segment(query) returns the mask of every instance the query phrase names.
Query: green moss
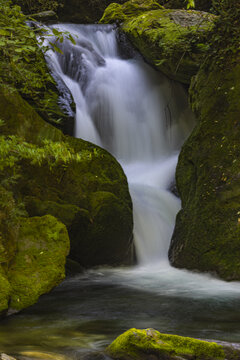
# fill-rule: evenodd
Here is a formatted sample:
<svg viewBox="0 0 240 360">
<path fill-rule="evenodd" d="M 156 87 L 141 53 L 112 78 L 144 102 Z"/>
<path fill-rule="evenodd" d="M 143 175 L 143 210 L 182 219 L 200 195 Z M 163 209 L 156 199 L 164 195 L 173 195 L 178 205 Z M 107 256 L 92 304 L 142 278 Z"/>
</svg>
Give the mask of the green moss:
<svg viewBox="0 0 240 360">
<path fill-rule="evenodd" d="M 20 95 L 16 90 L 14 91 L 6 85 L 0 85 L 0 100 L 1 118 L 4 122 L 4 124 L 1 128 L 1 134 L 6 135 L 17 135 L 27 141 L 39 144 L 45 139 L 56 141 L 60 141 L 63 137 L 61 131 L 54 128 L 44 121 L 38 114 L 33 107 L 28 104 Z"/>
<path fill-rule="evenodd" d="M 138 0 L 133 0 L 125 2 L 123 5 L 121 5 L 117 3 L 111 3 L 107 8 L 104 13 L 103 17 L 100 19 L 100 23 L 111 23 L 118 22 L 120 23 L 130 18 L 135 17 L 147 11 L 163 9 L 163 7 L 153 0 L 144 0 L 146 1 Z"/>
<path fill-rule="evenodd" d="M 108 354 L 115 359 L 127 359 L 132 360 L 147 359 L 153 355 L 157 359 L 163 359 L 174 360 L 178 355 L 181 359 L 208 360 L 223 360 L 225 357 L 223 347 L 215 343 L 211 343 L 190 338 L 173 335 L 162 334 L 155 330 L 151 329 L 141 330 L 131 329 L 118 337 L 107 349 L 107 354 Z"/>
<path fill-rule="evenodd" d="M 71 226 L 71 225 L 80 209 L 79 207 L 66 203 L 59 203 L 52 201 L 41 201 L 38 199 L 34 197 L 30 197 L 25 199 L 26 208 L 28 212 L 31 216 L 42 216 L 46 214 L 50 214 L 58 219 L 68 227 Z"/>
<path fill-rule="evenodd" d="M 19 233 L 16 256 L 10 266 L 8 273 L 8 277 L 11 284 L 11 299 L 10 306 L 14 309 L 20 309 L 33 304 L 38 300 L 39 296 L 49 291 L 65 278 L 65 260 L 69 250 L 69 240 L 66 227 L 52 216 L 48 215 L 43 217 L 25 218 L 22 219 Z"/>
<path fill-rule="evenodd" d="M 10 297 L 10 292 L 11 288 L 8 280 L 0 266 L 0 318 L 8 309 L 8 305 Z"/>
<path fill-rule="evenodd" d="M 189 85 L 192 76 L 196 74 L 205 56 L 208 49 L 207 42 L 207 38 L 213 24 L 214 16 L 209 14 L 196 11 L 176 10 L 167 10 L 162 8 L 153 1 L 146 5 L 144 1 L 138 0 L 137 2 L 132 0 L 127 2 L 121 6 L 116 4 L 110 5 L 105 12 L 101 22 L 123 22 L 121 28 L 126 34 L 136 48 L 140 51 L 147 61 L 159 70 L 171 78 Z M 138 11 L 132 9 L 137 7 Z"/>
<path fill-rule="evenodd" d="M 207 71 L 202 69 L 192 83 L 190 93 L 192 106 L 199 120 L 198 124 L 190 137 L 183 146 L 179 159 L 176 176 L 178 189 L 182 200 L 182 209 L 178 216 L 170 250 L 170 259 L 175 266 L 204 271 L 212 271 L 227 280 L 240 280 L 240 261 L 239 257 L 240 249 L 240 190 L 239 181 L 240 151 L 239 138 L 240 134 L 239 119 L 240 107 L 239 103 L 240 91 L 240 65 L 229 64 L 229 68 L 221 71 L 217 68 L 212 66 Z"/>
</svg>

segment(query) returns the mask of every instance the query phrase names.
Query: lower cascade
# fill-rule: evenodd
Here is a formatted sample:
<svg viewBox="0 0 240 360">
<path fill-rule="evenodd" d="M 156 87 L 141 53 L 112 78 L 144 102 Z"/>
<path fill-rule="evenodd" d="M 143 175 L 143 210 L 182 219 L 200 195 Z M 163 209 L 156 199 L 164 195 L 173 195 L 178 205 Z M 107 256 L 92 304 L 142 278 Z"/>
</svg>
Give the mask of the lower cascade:
<svg viewBox="0 0 240 360">
<path fill-rule="evenodd" d="M 49 52 L 48 61 L 51 68 L 65 83 L 72 93 L 76 106 L 76 117 L 75 136 L 92 142 L 106 149 L 116 157 L 121 164 L 127 176 L 134 209 L 134 236 L 138 262 L 142 264 L 152 264 L 167 260 L 168 249 L 176 214 L 180 207 L 179 199 L 171 192 L 179 147 L 189 132 L 193 123 L 192 115 L 187 105 L 187 98 L 185 92 L 181 86 L 167 79 L 152 69 L 136 54 L 126 59 L 123 50 L 118 46 L 116 30 L 112 26 L 92 25 L 69 25 L 57 25 L 58 30 L 71 33 L 75 41 L 66 40 L 61 44 L 57 43 L 62 53 L 54 52 Z"/>
</svg>

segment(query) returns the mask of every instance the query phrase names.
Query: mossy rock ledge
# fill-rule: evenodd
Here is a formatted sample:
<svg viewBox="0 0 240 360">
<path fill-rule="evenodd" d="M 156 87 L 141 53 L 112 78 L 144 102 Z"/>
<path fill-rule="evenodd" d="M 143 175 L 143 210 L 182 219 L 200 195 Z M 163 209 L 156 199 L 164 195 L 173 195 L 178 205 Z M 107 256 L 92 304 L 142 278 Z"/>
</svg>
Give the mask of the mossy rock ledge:
<svg viewBox="0 0 240 360">
<path fill-rule="evenodd" d="M 213 342 L 209 342 L 198 340 L 192 338 L 173 335 L 163 334 L 153 329 L 139 330 L 134 328 L 127 331 L 118 337 L 106 350 L 107 355 L 114 359 L 125 360 L 204 360 L 235 360 L 239 359 L 240 351 L 232 348 L 223 346 Z"/>
<path fill-rule="evenodd" d="M 169 77 L 182 83 L 189 84 L 191 79 L 197 72 L 206 55 L 208 49 L 207 40 L 209 32 L 212 28 L 214 22 L 215 16 L 201 11 L 185 10 L 176 10 L 166 9 L 153 0 L 130 0 L 122 5 L 115 3 L 110 4 L 105 11 L 100 23 L 120 23 L 120 29 L 125 33 L 132 43 L 149 63 Z"/>
</svg>

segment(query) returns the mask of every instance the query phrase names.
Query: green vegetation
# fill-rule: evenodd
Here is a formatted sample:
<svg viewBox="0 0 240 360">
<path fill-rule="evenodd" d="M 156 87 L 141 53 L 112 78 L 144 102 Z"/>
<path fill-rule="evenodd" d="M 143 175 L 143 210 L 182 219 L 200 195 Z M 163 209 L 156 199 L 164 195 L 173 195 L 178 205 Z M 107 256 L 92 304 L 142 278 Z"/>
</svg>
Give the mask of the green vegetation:
<svg viewBox="0 0 240 360">
<path fill-rule="evenodd" d="M 67 121 L 68 116 L 61 111 L 58 104 L 59 95 L 55 83 L 48 70 L 45 61 L 43 53 L 47 48 L 42 46 L 41 49 L 36 39 L 36 34 L 40 37 L 44 34 L 43 30 L 30 28 L 26 23 L 27 17 L 23 15 L 19 6 L 12 6 L 10 1 L 0 0 L 0 84 L 8 85 L 9 89 L 13 91 L 17 89 L 26 100 L 34 106 L 35 110 L 49 122 L 57 124 Z"/>
<path fill-rule="evenodd" d="M 52 10 L 54 11 L 58 11 L 63 5 L 64 0 L 13 0 L 14 3 L 20 6 L 25 14 L 32 14 L 44 11 Z"/>
<path fill-rule="evenodd" d="M 225 359 L 225 355 L 223 347 L 215 343 L 211 343 L 190 338 L 173 335 L 162 334 L 157 331 L 152 329 L 140 330 L 132 328 L 118 337 L 106 350 L 107 354 L 115 359 L 126 360 L 124 359 L 133 360 L 146 360 L 153 356 L 157 359 L 163 359 L 174 360 L 178 357 L 182 359 L 207 360 L 221 360 Z"/>
</svg>

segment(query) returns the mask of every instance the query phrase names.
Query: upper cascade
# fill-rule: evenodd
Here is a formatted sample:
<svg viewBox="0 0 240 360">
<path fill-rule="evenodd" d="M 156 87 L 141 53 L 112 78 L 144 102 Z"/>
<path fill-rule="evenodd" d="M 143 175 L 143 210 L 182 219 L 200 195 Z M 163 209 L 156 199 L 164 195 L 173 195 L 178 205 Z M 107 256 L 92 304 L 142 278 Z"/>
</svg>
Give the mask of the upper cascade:
<svg viewBox="0 0 240 360">
<path fill-rule="evenodd" d="M 56 52 L 48 52 L 48 61 L 52 69 L 60 76 L 72 93 L 76 106 L 76 119 L 75 136 L 92 142 L 105 148 L 119 160 L 127 174 L 134 207 L 135 239 L 138 259 L 143 262 L 166 260 L 169 243 L 173 229 L 176 213 L 179 209 L 179 200 L 169 191 L 174 181 L 174 173 L 179 149 L 184 139 L 192 127 L 192 114 L 187 105 L 187 98 L 184 90 L 180 85 L 168 80 L 162 75 L 145 64 L 139 56 L 127 56 L 118 45 L 115 27 L 108 25 L 81 25 L 65 24 L 55 26 L 59 31 L 70 32 L 75 41 L 66 40 L 62 43 L 56 42 L 63 54 Z"/>
</svg>

